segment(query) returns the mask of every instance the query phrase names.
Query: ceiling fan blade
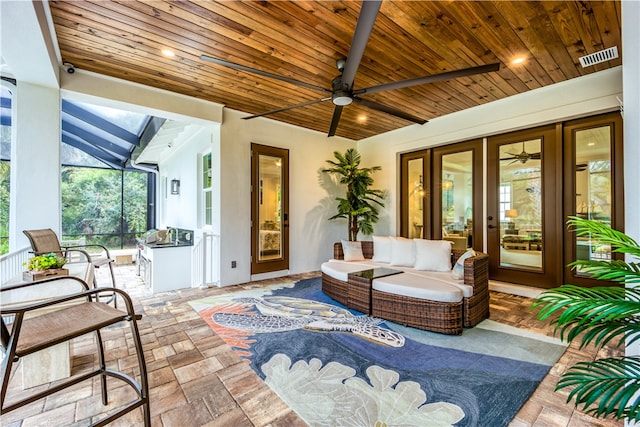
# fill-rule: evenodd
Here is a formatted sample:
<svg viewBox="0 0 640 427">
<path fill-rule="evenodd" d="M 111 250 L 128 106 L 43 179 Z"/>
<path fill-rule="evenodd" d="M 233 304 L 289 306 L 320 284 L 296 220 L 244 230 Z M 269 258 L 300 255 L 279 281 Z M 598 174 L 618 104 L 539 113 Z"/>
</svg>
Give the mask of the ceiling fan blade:
<svg viewBox="0 0 640 427">
<path fill-rule="evenodd" d="M 426 123 L 428 121 L 423 119 L 413 116 L 402 111 L 379 103 L 357 97 L 353 97 L 354 102 L 376 110 L 381 111 L 386 113 L 415 123 L 422 124 Z"/>
<path fill-rule="evenodd" d="M 476 74 L 498 71 L 500 67 L 500 63 L 494 63 L 496 64 L 491 64 L 456 70 L 433 75 L 408 79 L 369 87 L 356 90 L 353 92 L 355 95 L 368 94 L 389 90 L 405 88 L 407 87 L 431 83 L 468 76 Z"/>
<path fill-rule="evenodd" d="M 377 0 L 373 1 L 363 0 L 359 16 L 358 17 L 353 37 L 342 75 L 342 79 L 343 89 L 348 90 L 352 88 L 357 70 L 360 63 L 379 10 L 381 5 L 381 0 Z"/>
<path fill-rule="evenodd" d="M 540 160 L 541 158 L 541 153 L 539 152 L 537 153 L 529 153 L 529 158 L 531 159 Z"/>
<path fill-rule="evenodd" d="M 296 85 L 308 88 L 313 90 L 325 92 L 333 92 L 330 90 L 322 87 L 307 83 L 287 77 L 274 74 L 253 68 L 230 62 L 205 55 L 200 55 L 200 59 L 224 66 L 234 69 L 251 73 L 279 80 Z"/>
<path fill-rule="evenodd" d="M 326 101 L 331 99 L 331 97 L 323 98 L 305 102 L 276 109 L 249 116 L 243 118 L 245 120 L 268 115 L 288 110 L 292 109 L 306 106 L 321 102 Z"/>
<path fill-rule="evenodd" d="M 328 134 L 329 137 L 334 136 L 336 132 L 342 111 L 343 107 L 344 106 L 336 105 L 334 109 L 334 111 L 330 127 Z"/>
</svg>

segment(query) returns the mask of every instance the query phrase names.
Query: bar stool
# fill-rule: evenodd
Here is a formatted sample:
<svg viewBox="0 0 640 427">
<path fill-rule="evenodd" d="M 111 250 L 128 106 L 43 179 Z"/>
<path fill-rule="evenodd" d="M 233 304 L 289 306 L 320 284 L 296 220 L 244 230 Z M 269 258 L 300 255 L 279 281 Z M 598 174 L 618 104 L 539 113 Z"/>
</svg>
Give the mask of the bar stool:
<svg viewBox="0 0 640 427">
<path fill-rule="evenodd" d="M 137 323 L 141 316 L 135 313 L 132 301 L 127 293 L 119 289 L 108 287 L 90 289 L 83 280 L 72 276 L 64 276 L 0 288 L 0 292 L 13 291 L 17 289 L 58 280 L 74 280 L 80 282 L 85 290 L 83 291 L 8 308 L 0 307 L 1 331 L 1 341 L 4 352 L 1 374 L 2 378 L 0 398 L 1 415 L 96 376 L 100 376 L 101 383 L 102 401 L 103 405 L 108 405 L 107 377 L 112 377 L 123 381 L 133 389 L 138 398 L 92 425 L 102 426 L 137 408 L 142 406 L 144 426 L 150 426 L 150 417 L 147 373 L 143 350 Z M 99 366 L 90 372 L 73 376 L 45 390 L 23 398 L 6 406 L 5 402 L 13 364 L 22 357 L 89 333 L 96 333 Z M 124 321 L 129 323 L 136 352 L 140 374 L 140 381 L 124 373 L 106 367 L 103 344 L 100 329 Z M 101 293 L 118 294 L 124 303 L 125 312 L 98 300 Z"/>
</svg>

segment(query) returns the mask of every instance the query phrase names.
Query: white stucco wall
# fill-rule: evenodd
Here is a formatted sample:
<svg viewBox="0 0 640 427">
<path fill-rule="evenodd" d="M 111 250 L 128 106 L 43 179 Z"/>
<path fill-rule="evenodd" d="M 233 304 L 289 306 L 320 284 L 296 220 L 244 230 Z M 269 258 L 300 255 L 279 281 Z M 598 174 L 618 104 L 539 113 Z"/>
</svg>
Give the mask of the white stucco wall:
<svg viewBox="0 0 640 427">
<path fill-rule="evenodd" d="M 634 1 L 622 1 L 622 9 L 623 45 L 630 48 L 623 51 L 623 80 L 624 122 L 625 194 L 625 232 L 631 237 L 640 242 L 640 199 L 638 195 L 638 183 L 640 183 L 640 126 L 640 67 L 640 51 L 637 47 L 640 40 L 640 2 Z M 626 348 L 626 355 L 631 356 L 636 356 L 640 354 L 640 343 L 636 342 Z M 638 425 L 631 422 L 626 421 L 626 425 Z M 638 261 L 630 256 L 629 261 Z"/>
<path fill-rule="evenodd" d="M 357 146 L 368 166 L 379 165 L 383 167 L 376 179 L 376 184 L 391 191 L 389 199 L 387 224 L 381 223 L 379 228 L 388 227 L 389 234 L 395 234 L 399 226 L 399 207 L 396 203 L 397 199 L 399 167 L 399 154 L 429 147 L 454 143 L 576 118 L 618 109 L 617 97 L 622 97 L 622 67 L 617 67 L 510 97 L 484 105 L 436 118 L 423 125 L 415 125 L 360 141 Z"/>
<path fill-rule="evenodd" d="M 225 108 L 221 132 L 221 148 L 220 155 L 223 160 L 220 166 L 221 188 L 221 284 L 226 285 L 245 282 L 251 279 L 250 270 L 250 185 L 251 171 L 250 144 L 255 143 L 282 148 L 289 150 L 290 198 L 289 216 L 290 232 L 290 274 L 319 270 L 320 264 L 332 256 L 332 246 L 335 241 L 346 237 L 346 223 L 326 221 L 335 211 L 335 188 L 326 181 L 326 175 L 319 171 L 326 166 L 325 160 L 333 159 L 333 150 L 343 151 L 355 145 L 352 141 L 337 137 L 328 138 L 325 134 L 288 125 L 264 118 L 241 120 L 245 114 Z M 237 268 L 231 269 L 232 260 L 237 261 Z"/>
<path fill-rule="evenodd" d="M 199 156 L 206 151 L 211 151 L 211 143 L 212 133 L 217 132 L 218 126 L 201 127 L 197 125 L 198 129 L 190 135 L 188 140 L 183 140 L 173 151 L 169 150 L 168 155 L 159 162 L 159 167 L 157 193 L 157 202 L 160 208 L 158 213 L 157 228 L 161 229 L 169 227 L 175 227 L 195 230 L 199 229 L 199 203 L 200 190 L 199 175 L 200 171 Z M 170 193 L 170 182 L 174 179 L 180 180 L 180 191 L 177 196 Z"/>
</svg>

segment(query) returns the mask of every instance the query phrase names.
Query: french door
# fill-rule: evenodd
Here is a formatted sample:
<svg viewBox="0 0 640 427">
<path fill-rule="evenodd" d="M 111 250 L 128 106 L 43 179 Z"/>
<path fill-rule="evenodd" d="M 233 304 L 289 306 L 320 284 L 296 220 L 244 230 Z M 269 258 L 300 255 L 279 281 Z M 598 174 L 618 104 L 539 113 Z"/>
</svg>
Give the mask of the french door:
<svg viewBox="0 0 640 427">
<path fill-rule="evenodd" d="M 401 219 L 400 224 L 401 232 L 401 236 L 412 238 L 420 238 L 431 239 L 431 228 L 429 225 L 431 222 L 431 182 L 430 173 L 431 169 L 430 164 L 431 154 L 431 150 L 423 150 L 415 152 L 401 155 Z"/>
<path fill-rule="evenodd" d="M 478 250 L 482 250 L 482 179 L 483 175 L 482 140 L 477 140 L 433 149 L 433 175 L 432 180 L 434 184 L 433 211 L 433 222 L 435 226 L 432 234 L 435 239 L 451 240 L 453 249 L 463 250 L 472 247 Z"/>
<path fill-rule="evenodd" d="M 487 245 L 491 279 L 546 288 L 558 286 L 558 279 L 562 277 L 563 214 L 562 209 L 562 159 L 560 126 L 551 125 L 488 138 L 487 167 Z"/>
<path fill-rule="evenodd" d="M 288 150 L 256 144 L 251 144 L 252 155 L 251 228 L 251 274 L 257 274 L 289 269 L 289 223 L 288 219 L 289 211 L 289 174 L 288 170 L 289 156 Z"/>
<path fill-rule="evenodd" d="M 565 210 L 568 214 L 604 223 L 617 230 L 623 231 L 624 218 L 623 213 L 623 179 L 622 120 L 619 112 L 567 122 L 564 128 L 565 156 L 564 168 L 565 172 Z M 567 229 L 564 236 L 565 243 L 564 260 L 565 266 L 577 259 L 607 261 L 618 258 L 622 260 L 622 254 L 613 253 L 610 246 L 601 244 L 586 237 L 576 237 L 575 233 Z M 582 286 L 611 286 L 613 283 L 595 280 L 583 271 L 565 267 L 566 282 Z"/>
<path fill-rule="evenodd" d="M 451 241 L 455 249 L 465 249 L 471 246 L 481 251 L 482 247 L 482 147 L 482 140 L 477 140 L 443 147 L 404 154 L 401 158 L 401 235 L 409 238 L 442 239 Z"/>
<path fill-rule="evenodd" d="M 596 281 L 584 272 L 566 266 L 577 259 L 609 260 L 622 257 L 609 248 L 586 237 L 577 238 L 565 225 L 569 216 L 577 216 L 603 222 L 620 231 L 624 223 L 622 117 L 616 112 L 486 138 L 486 188 L 483 184 L 482 142 L 478 140 L 408 153 L 401 155 L 400 232 L 404 237 L 451 240 L 459 248 L 466 246 L 485 251 L 489 254 L 490 279 L 542 288 L 555 287 L 567 283 L 583 286 L 611 285 L 611 282 Z M 486 247 L 482 244 L 486 229 Z M 481 212 L 486 202 L 486 216 Z"/>
</svg>

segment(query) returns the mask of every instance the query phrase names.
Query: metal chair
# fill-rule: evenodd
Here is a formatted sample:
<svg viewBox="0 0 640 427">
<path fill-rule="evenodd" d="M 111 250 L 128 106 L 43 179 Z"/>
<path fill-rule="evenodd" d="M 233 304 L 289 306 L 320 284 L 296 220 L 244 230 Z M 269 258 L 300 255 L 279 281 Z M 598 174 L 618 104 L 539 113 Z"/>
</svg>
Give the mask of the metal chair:
<svg viewBox="0 0 640 427">
<path fill-rule="evenodd" d="M 85 257 L 87 261 L 92 263 L 95 269 L 107 265 L 109 268 L 112 285 L 115 289 L 116 283 L 113 268 L 114 261 L 111 257 L 108 249 L 103 245 L 96 244 L 65 246 L 61 246 L 60 242 L 55 232 L 51 229 L 39 229 L 35 230 L 22 230 L 29 240 L 33 251 L 35 255 L 51 253 L 59 254 L 64 257 L 68 257 L 70 252 L 76 252 L 80 253 Z M 93 247 L 100 248 L 104 255 L 95 256 L 89 253 L 86 249 Z"/>
<path fill-rule="evenodd" d="M 111 377 L 124 381 L 136 392 L 136 399 L 92 425 L 102 426 L 137 408 L 142 406 L 144 426 L 150 426 L 150 416 L 147 373 L 143 350 L 137 323 L 141 316 L 134 312 L 133 304 L 127 293 L 115 288 L 98 288 L 92 289 L 81 279 L 71 276 L 64 276 L 0 288 L 2 293 L 58 280 L 74 280 L 80 282 L 85 290 L 71 294 L 48 298 L 36 302 L 31 301 L 23 305 L 13 304 L 9 307 L 0 306 L 1 330 L 1 341 L 4 353 L 0 399 L 1 415 L 96 376 L 100 376 L 101 381 L 102 403 L 108 405 L 107 384 L 107 377 Z M 92 332 L 96 333 L 99 366 L 90 372 L 76 375 L 59 382 L 45 390 L 38 392 L 5 406 L 5 402 L 13 364 L 22 357 Z M 103 344 L 100 329 L 123 321 L 129 322 L 138 360 L 140 376 L 139 382 L 130 376 L 106 367 Z M 105 292 L 118 294 L 124 302 L 126 311 L 119 310 L 98 300 L 98 295 Z"/>
</svg>

